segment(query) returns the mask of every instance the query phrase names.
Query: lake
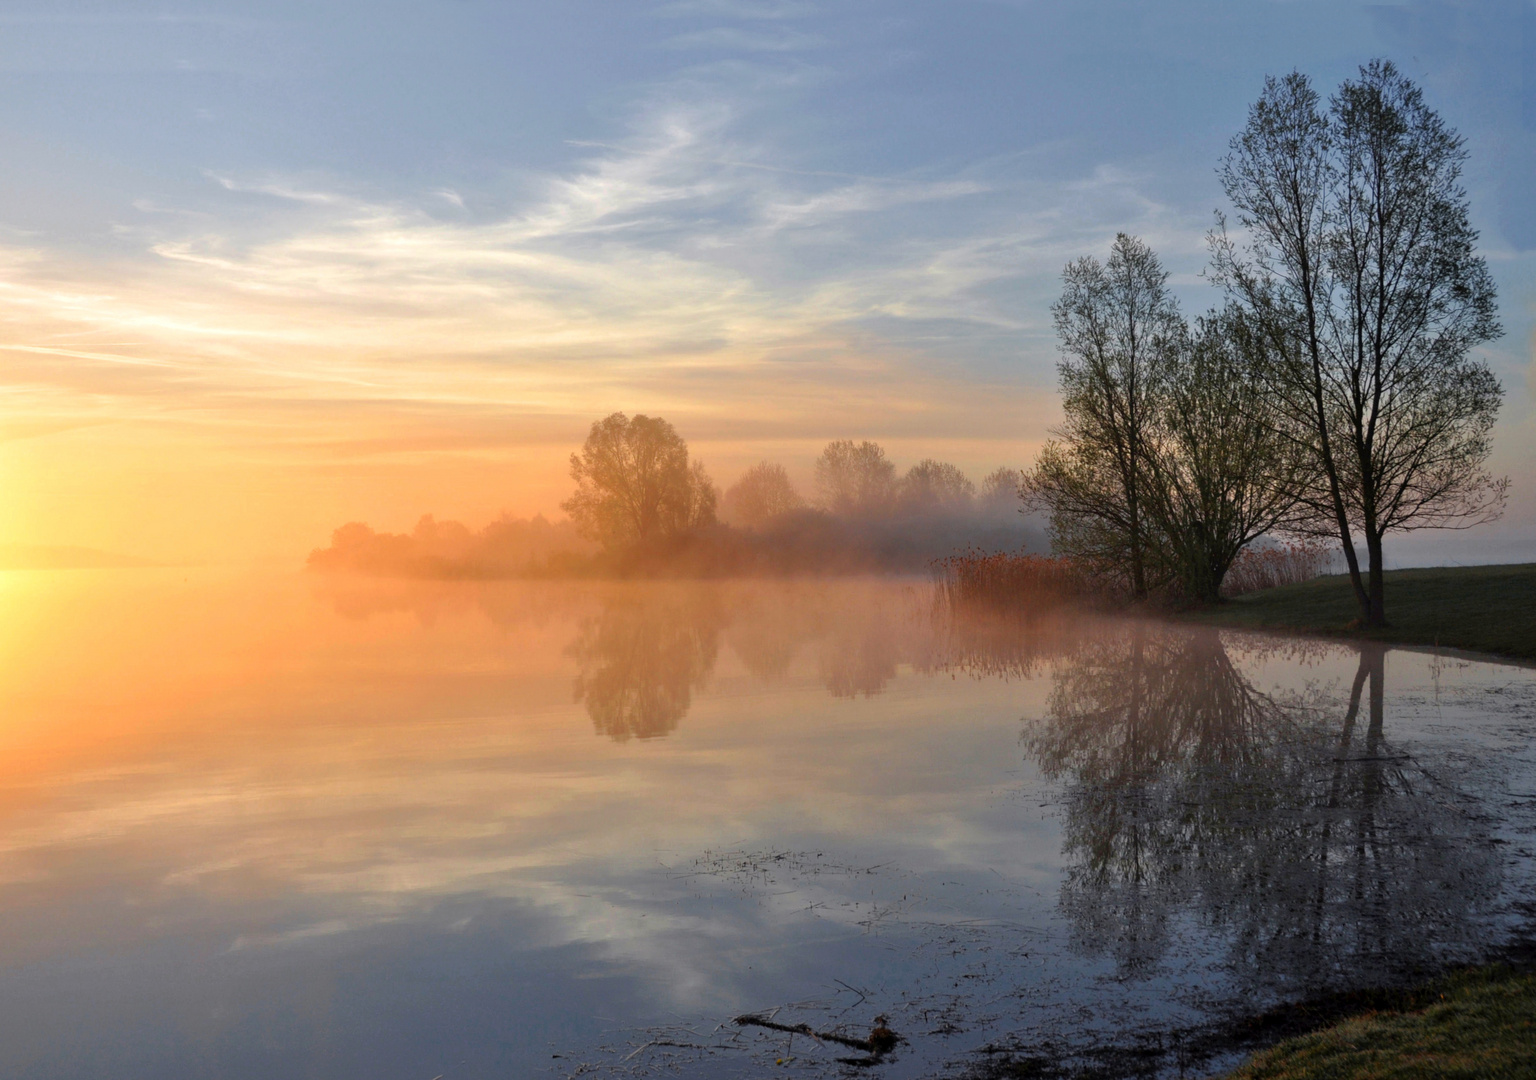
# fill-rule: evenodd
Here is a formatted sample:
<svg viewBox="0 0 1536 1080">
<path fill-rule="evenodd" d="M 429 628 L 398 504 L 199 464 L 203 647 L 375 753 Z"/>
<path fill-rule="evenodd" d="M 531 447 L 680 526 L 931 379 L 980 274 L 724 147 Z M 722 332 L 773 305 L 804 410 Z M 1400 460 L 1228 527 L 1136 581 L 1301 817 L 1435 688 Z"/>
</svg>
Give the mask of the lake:
<svg viewBox="0 0 1536 1080">
<path fill-rule="evenodd" d="M 0 573 L 0 1037 L 7 1075 L 34 1078 L 670 1076 L 838 1076 L 859 1062 L 880 1078 L 983 1075 L 1012 1055 L 1176 1072 L 1232 1060 L 1212 1034 L 1228 1021 L 1316 994 L 1412 980 L 1447 964 L 1489 957 L 1524 933 L 1536 901 L 1536 671 L 1452 656 L 1093 617 L 975 620 L 944 613 L 924 580 L 682 584 L 372 582 L 272 572 L 159 570 Z M 883 1056 L 857 1046 L 880 1016 L 903 1041 Z"/>
</svg>

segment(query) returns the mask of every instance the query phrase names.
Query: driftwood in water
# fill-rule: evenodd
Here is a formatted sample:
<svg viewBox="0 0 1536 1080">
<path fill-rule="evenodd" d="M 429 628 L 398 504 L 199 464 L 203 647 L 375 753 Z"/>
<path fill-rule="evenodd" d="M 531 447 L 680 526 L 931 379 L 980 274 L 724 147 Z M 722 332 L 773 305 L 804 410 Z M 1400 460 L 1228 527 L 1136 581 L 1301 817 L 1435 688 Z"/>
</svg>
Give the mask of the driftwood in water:
<svg viewBox="0 0 1536 1080">
<path fill-rule="evenodd" d="M 787 1033 L 805 1035 L 822 1042 L 831 1042 L 866 1052 L 871 1055 L 870 1062 L 858 1061 L 849 1063 L 871 1063 L 890 1051 L 903 1039 L 887 1026 L 887 1017 L 881 1016 L 877 1017 L 868 1039 L 861 1039 L 832 1032 L 816 1031 L 807 1024 L 782 1024 L 766 1017 L 750 1014 L 744 1014 L 734 1018 L 733 1022 L 739 1026 L 754 1026 Z"/>
</svg>

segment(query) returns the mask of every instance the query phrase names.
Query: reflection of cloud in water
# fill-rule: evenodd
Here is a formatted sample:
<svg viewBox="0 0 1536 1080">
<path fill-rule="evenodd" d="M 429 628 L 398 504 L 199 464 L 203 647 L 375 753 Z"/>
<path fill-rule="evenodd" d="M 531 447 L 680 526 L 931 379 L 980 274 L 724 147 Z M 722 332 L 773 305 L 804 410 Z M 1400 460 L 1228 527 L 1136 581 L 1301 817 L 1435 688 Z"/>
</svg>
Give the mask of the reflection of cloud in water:
<svg viewBox="0 0 1536 1080">
<path fill-rule="evenodd" d="M 1147 974 L 1178 948 L 1187 913 L 1225 946 L 1229 968 L 1243 978 L 1297 990 L 1368 983 L 1464 954 L 1484 931 L 1473 917 L 1498 889 L 1499 871 L 1486 822 L 1473 814 L 1443 767 L 1431 770 L 1386 738 L 1383 650 L 1365 645 L 1346 705 L 1278 700 L 1257 691 L 1229 656 L 1217 631 L 1132 624 L 1101 636 L 1057 665 L 1048 719 L 1031 730 L 1027 745 L 1046 775 L 1067 782 L 1064 846 L 1070 861 L 1060 900 L 1082 948 L 1112 955 L 1126 975 Z M 1361 718 L 1362 692 L 1369 683 L 1368 716 Z"/>
<path fill-rule="evenodd" d="M 1486 834 L 1522 811 L 1497 808 L 1493 825 L 1474 816 L 1492 791 L 1533 791 L 1529 761 L 1514 782 L 1486 770 L 1469 782 L 1466 761 L 1495 758 L 1480 741 L 1530 719 L 1536 697 L 1528 673 L 1480 665 L 1428 705 L 1415 658 L 1392 653 L 1393 694 L 1340 645 L 1324 646 L 1310 669 L 1205 632 L 1063 620 L 957 622 L 935 616 L 924 590 L 887 582 L 414 586 L 317 606 L 301 582 L 288 598 L 263 581 L 259 600 L 190 594 L 171 612 L 134 596 L 125 610 L 149 613 L 99 682 L 62 679 L 40 663 L 13 665 L 0 800 L 0 978 L 37 960 L 78 962 L 70 999 L 104 1002 L 81 1023 L 110 1019 L 114 990 L 199 934 L 218 961 L 180 969 L 216 988 L 249 976 L 265 998 L 361 971 L 413 1009 L 398 1027 L 491 1056 L 508 1037 L 529 1053 L 502 1073 L 521 1076 L 549 1060 L 544 1033 L 587 1011 L 642 1025 L 670 1007 L 694 1019 L 815 999 L 798 1014 L 819 1027 L 858 1000 L 835 980 L 872 992 L 857 1022 L 886 1007 L 912 1042 L 888 1068 L 926 1076 L 985 1042 L 1019 1034 L 1113 1038 L 1137 1025 L 1188 1019 L 1197 1005 L 1180 988 L 1266 1002 L 1339 963 L 1368 972 L 1394 949 L 1405 963 L 1425 962 L 1487 930 L 1486 894 L 1500 884 Z M 385 1012 L 359 1008 L 329 1033 L 346 1052 L 367 1050 Z M 145 658 L 186 657 L 204 667 L 171 711 L 156 683 L 184 670 Z M 30 1030 L 43 1000 L 12 985 L 7 1032 Z M 464 988 L 452 1011 L 411 996 L 433 963 L 439 988 Z M 68 718 L 115 711 L 119 726 L 70 731 Z M 458 1002 L 491 1001 L 497 1014 L 476 1028 Z M 1047 716 L 1027 732 L 1030 760 L 1020 761 L 1018 716 Z M 595 1046 L 592 1028 L 562 1028 L 563 1046 Z M 507 1033 L 506 996 L 523 993 L 513 1014 L 531 1035 Z M 109 955 L 123 966 L 100 979 L 92 957 Z M 229 613 L 214 625 L 186 613 Z"/>
</svg>

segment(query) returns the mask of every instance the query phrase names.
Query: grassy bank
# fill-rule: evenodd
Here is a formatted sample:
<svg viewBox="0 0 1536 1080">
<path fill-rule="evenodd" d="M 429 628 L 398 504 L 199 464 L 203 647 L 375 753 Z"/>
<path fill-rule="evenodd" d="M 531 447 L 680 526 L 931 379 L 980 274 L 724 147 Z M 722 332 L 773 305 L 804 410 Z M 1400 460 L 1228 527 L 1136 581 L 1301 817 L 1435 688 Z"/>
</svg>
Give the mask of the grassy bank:
<svg viewBox="0 0 1536 1080">
<path fill-rule="evenodd" d="M 1292 631 L 1350 637 L 1367 637 L 1389 643 L 1449 647 L 1536 661 L 1536 563 L 1492 566 L 1408 569 L 1385 574 L 1385 604 L 1389 627 L 1369 632 L 1348 629 L 1358 614 L 1347 576 L 1331 576 L 1248 594 L 1214 607 L 1184 614 L 1179 617 L 1219 626 Z"/>
<path fill-rule="evenodd" d="M 1286 1040 L 1261 1053 L 1230 1074 L 1228 1080 L 1361 1080 L 1391 1077 L 1396 1080 L 1445 1080 L 1536 1076 L 1536 974 L 1491 968 L 1463 972 L 1410 996 L 1400 1009 L 1365 1013 L 1319 1031 Z"/>
</svg>

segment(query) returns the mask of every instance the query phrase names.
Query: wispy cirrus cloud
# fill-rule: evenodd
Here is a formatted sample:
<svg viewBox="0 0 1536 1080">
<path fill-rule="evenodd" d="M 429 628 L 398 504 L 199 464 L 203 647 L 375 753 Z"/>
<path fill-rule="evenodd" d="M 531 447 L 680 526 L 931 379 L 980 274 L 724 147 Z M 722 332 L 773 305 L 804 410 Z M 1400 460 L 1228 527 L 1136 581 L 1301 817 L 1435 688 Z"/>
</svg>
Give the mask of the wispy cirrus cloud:
<svg viewBox="0 0 1536 1080">
<path fill-rule="evenodd" d="M 694 70 L 653 90 L 618 139 L 577 145 L 584 155 L 564 170 L 521 177 L 513 193 L 434 188 L 412 196 L 362 192 L 340 179 L 209 172 L 228 209 L 184 216 L 161 204 L 123 233 L 141 252 L 85 264 L 42 250 L 9 249 L 0 306 L 12 351 L 51 360 L 12 367 L 13 381 L 121 401 L 127 411 L 157 415 L 174 408 L 227 409 L 319 400 L 504 406 L 535 413 L 590 411 L 593 399 L 709 412 L 750 402 L 770 414 L 770 398 L 797 403 L 784 420 L 855 374 L 885 380 L 890 410 L 936 394 L 923 375 L 932 357 L 974 366 L 978 385 L 992 384 L 1041 328 L 1030 298 L 1053 283 L 1067 257 L 1103 246 L 1118 227 L 1185 244 L 1203 227 L 1146 195 L 1136 174 L 1106 168 L 1065 179 L 1039 180 L 1012 160 L 877 176 L 822 169 L 755 132 L 749 105 Z M 951 382 L 941 393 L 964 396 L 976 388 Z M 773 83 L 772 69 L 748 76 L 755 86 Z M 1046 344 L 1036 366 L 1049 368 Z"/>
<path fill-rule="evenodd" d="M 766 29 L 734 27 L 718 27 L 677 35 L 667 41 L 667 47 L 680 50 L 693 49 L 724 50 L 769 53 L 794 52 L 825 47 L 830 43 L 820 35 L 779 28 Z"/>
</svg>

